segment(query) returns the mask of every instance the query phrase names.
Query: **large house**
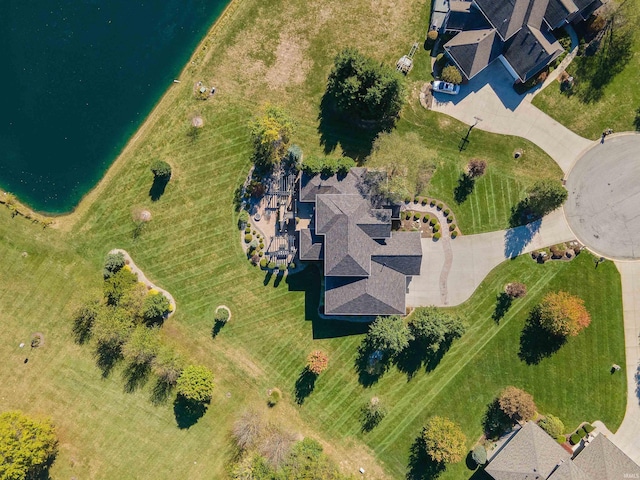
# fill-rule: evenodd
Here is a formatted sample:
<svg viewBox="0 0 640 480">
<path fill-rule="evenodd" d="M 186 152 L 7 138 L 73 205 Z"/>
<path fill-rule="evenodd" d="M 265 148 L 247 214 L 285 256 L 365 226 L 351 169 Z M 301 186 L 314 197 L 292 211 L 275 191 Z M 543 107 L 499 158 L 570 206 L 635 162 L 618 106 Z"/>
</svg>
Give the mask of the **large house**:
<svg viewBox="0 0 640 480">
<path fill-rule="evenodd" d="M 536 424 L 528 421 L 506 444 L 491 460 L 485 470 L 494 480 L 620 480 L 632 478 L 640 478 L 640 467 L 627 456 L 602 433 L 598 434 L 574 454 L 566 450 Z"/>
<path fill-rule="evenodd" d="M 408 277 L 419 275 L 422 258 L 421 237 L 419 232 L 392 232 L 392 221 L 399 218 L 399 208 L 388 205 L 375 205 L 363 189 L 364 168 L 352 168 L 345 176 L 302 175 L 300 180 L 299 201 L 314 205 L 314 213 L 308 228 L 301 229 L 299 233 L 299 255 L 301 260 L 322 262 L 324 269 L 324 314 L 340 316 L 370 316 L 400 314 L 406 314 L 406 294 Z"/>
<path fill-rule="evenodd" d="M 602 0 L 449 0 L 449 10 L 443 26 L 444 33 L 455 33 L 455 36 L 444 45 L 445 52 L 458 67 L 466 79 L 471 79 L 495 60 L 499 59 L 516 81 L 525 82 L 534 76 L 564 52 L 563 48 L 550 32 L 568 23 L 586 19 L 594 11 L 602 5 Z"/>
</svg>

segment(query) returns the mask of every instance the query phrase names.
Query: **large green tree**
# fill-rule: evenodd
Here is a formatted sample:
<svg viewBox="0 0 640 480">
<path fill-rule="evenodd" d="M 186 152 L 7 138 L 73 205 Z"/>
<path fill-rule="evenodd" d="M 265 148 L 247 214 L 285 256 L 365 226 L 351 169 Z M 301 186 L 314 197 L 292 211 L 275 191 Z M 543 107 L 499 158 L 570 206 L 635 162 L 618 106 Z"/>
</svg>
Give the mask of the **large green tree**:
<svg viewBox="0 0 640 480">
<path fill-rule="evenodd" d="M 333 69 L 329 76 L 327 87 L 327 94 L 333 99 L 338 110 L 345 114 L 365 120 L 388 120 L 398 115 L 405 101 L 405 88 L 403 76 L 394 69 L 361 54 L 356 48 L 346 48 L 335 57 Z"/>
<path fill-rule="evenodd" d="M 55 429 L 50 420 L 35 420 L 18 411 L 11 411 L 0 414 L 0 480 L 24 480 L 39 477 L 55 457 L 58 446 Z"/>
<path fill-rule="evenodd" d="M 412 315 L 410 325 L 411 331 L 416 340 L 422 343 L 433 351 L 437 351 L 444 347 L 445 348 L 454 340 L 462 336 L 466 330 L 465 325 L 459 317 L 444 312 L 434 307 L 418 308 Z"/>
<path fill-rule="evenodd" d="M 393 316 L 377 317 L 370 326 L 366 339 L 367 344 L 371 349 L 380 351 L 392 359 L 408 346 L 413 337 L 403 318 L 397 315 L 391 315 Z"/>
<path fill-rule="evenodd" d="M 170 303 L 166 296 L 161 293 L 152 291 L 146 297 L 143 304 L 143 318 L 148 323 L 156 323 L 161 321 L 170 311 Z"/>
<path fill-rule="evenodd" d="M 279 163 L 285 155 L 290 145 L 290 141 L 295 129 L 295 124 L 293 120 L 283 108 L 269 104 L 264 107 L 262 114 L 250 122 L 249 127 L 254 146 L 254 161 L 255 165 L 270 167 Z"/>
<path fill-rule="evenodd" d="M 542 180 L 536 182 L 528 192 L 527 199 L 529 208 L 534 215 L 541 217 L 561 206 L 567 198 L 568 194 L 567 190 L 562 185 L 558 180 Z"/>
<path fill-rule="evenodd" d="M 213 379 L 213 374 L 206 366 L 192 365 L 188 365 L 182 372 L 177 381 L 177 391 L 180 396 L 189 401 L 200 403 L 207 403 L 211 400 L 214 386 Z"/>
<path fill-rule="evenodd" d="M 427 455 L 434 461 L 438 463 L 456 463 L 462 460 L 467 453 L 466 442 L 466 437 L 459 426 L 447 418 L 443 417 L 435 416 L 427 420 L 423 429 L 422 437 Z"/>
</svg>

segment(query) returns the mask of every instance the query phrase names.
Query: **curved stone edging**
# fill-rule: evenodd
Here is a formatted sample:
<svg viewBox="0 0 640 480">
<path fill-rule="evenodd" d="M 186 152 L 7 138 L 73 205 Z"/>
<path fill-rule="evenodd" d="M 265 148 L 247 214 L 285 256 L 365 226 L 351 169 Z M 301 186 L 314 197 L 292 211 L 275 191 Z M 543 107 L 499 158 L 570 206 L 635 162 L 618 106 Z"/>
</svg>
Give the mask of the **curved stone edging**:
<svg viewBox="0 0 640 480">
<path fill-rule="evenodd" d="M 128 252 L 122 249 L 114 249 L 108 252 L 111 254 L 116 253 L 122 253 L 124 256 L 127 263 L 131 269 L 132 272 L 137 275 L 138 281 L 144 283 L 146 286 L 156 290 L 161 293 L 169 300 L 172 310 L 167 314 L 167 318 L 175 314 L 177 308 L 176 303 L 172 295 L 167 291 L 159 287 L 155 284 L 149 280 L 147 278 L 139 267 L 137 267 L 135 263 L 132 259 Z"/>
<path fill-rule="evenodd" d="M 220 310 L 226 310 L 228 314 L 228 317 L 226 322 L 228 322 L 231 320 L 232 316 L 231 311 L 229 307 L 223 304 L 217 306 L 215 312 L 217 312 Z"/>
</svg>

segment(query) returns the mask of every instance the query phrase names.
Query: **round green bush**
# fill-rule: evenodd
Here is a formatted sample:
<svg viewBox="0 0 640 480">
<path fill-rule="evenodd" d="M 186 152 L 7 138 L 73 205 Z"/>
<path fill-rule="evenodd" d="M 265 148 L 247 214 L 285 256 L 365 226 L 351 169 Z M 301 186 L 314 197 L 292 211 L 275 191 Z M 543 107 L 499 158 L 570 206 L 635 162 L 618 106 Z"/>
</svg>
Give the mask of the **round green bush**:
<svg viewBox="0 0 640 480">
<path fill-rule="evenodd" d="M 282 396 L 281 391 L 277 388 L 272 388 L 268 394 L 267 403 L 269 407 L 273 407 L 277 405 L 280 400 Z"/>
<path fill-rule="evenodd" d="M 586 423 L 583 427 L 583 428 L 587 433 L 591 433 L 595 428 L 590 423 Z"/>
<path fill-rule="evenodd" d="M 291 262 L 288 267 L 290 269 L 294 269 L 296 268 L 296 264 L 292 262 Z"/>
<path fill-rule="evenodd" d="M 264 243 L 260 242 L 259 247 L 260 249 L 264 249 Z"/>
<path fill-rule="evenodd" d="M 445 216 L 449 216 L 450 212 L 451 213 L 449 209 L 445 209 L 443 213 L 444 213 Z"/>
<path fill-rule="evenodd" d="M 437 220 L 435 218 L 431 218 L 431 221 L 430 219 L 429 224 L 433 227 L 435 224 L 436 226 Z"/>
<path fill-rule="evenodd" d="M 259 262 L 261 268 L 266 268 L 268 263 L 266 258 L 262 257 L 264 258 L 261 258 L 260 263 Z M 259 253 L 262 254 L 262 252 Z"/>
<path fill-rule="evenodd" d="M 275 269 L 276 267 L 276 263 L 273 261 L 272 261 L 268 263 L 268 268 L 271 269 Z"/>
<path fill-rule="evenodd" d="M 442 203 L 438 203 L 436 207 L 438 211 L 441 211 L 443 209 L 444 205 Z"/>
<path fill-rule="evenodd" d="M 474 462 L 479 466 L 486 464 L 487 460 L 487 453 L 485 447 L 481 445 L 478 445 L 472 449 L 471 455 Z"/>
<path fill-rule="evenodd" d="M 432 199 L 431 200 L 429 203 L 431 207 L 434 207 L 436 204 L 436 200 Z"/>
<path fill-rule="evenodd" d="M 422 222 L 425 223 L 427 223 L 429 219 L 428 215 L 424 215 L 422 218 Z"/>
<path fill-rule="evenodd" d="M 439 232 L 440 228 L 441 227 L 437 224 L 432 227 L 434 233 Z"/>
<path fill-rule="evenodd" d="M 451 238 L 454 239 L 458 236 L 458 233 L 455 231 L 454 230 L 451 234 Z"/>
<path fill-rule="evenodd" d="M 426 206 L 428 202 L 426 198 L 422 198 L 421 203 L 424 206 Z"/>
<path fill-rule="evenodd" d="M 453 218 L 452 216 L 448 216 L 446 219 L 447 223 L 451 223 L 453 222 Z"/>
<path fill-rule="evenodd" d="M 217 322 L 221 322 L 226 323 L 229 319 L 230 315 L 228 310 L 225 308 L 218 307 L 215 312 L 214 316 L 214 320 Z"/>
<path fill-rule="evenodd" d="M 167 179 L 171 177 L 171 166 L 166 162 L 158 159 L 151 163 L 150 169 L 155 177 L 163 178 L 167 178 Z"/>
<path fill-rule="evenodd" d="M 575 433 L 570 436 L 570 441 L 572 445 L 576 445 L 580 442 L 581 438 L 577 433 Z"/>
<path fill-rule="evenodd" d="M 251 228 L 248 224 L 245 228 L 245 233 L 251 233 Z"/>
<path fill-rule="evenodd" d="M 249 233 L 246 233 L 244 239 L 245 243 L 250 243 L 253 239 L 253 235 Z"/>
<path fill-rule="evenodd" d="M 434 241 L 435 240 L 439 240 L 441 237 L 441 236 L 440 232 L 436 232 L 433 236 Z"/>
<path fill-rule="evenodd" d="M 413 219 L 416 221 L 421 219 L 420 214 L 416 212 L 415 214 L 414 212 Z"/>
<path fill-rule="evenodd" d="M 407 197 L 404 198 L 405 203 L 409 203 L 412 202 L 412 198 L 407 196 Z"/>
<path fill-rule="evenodd" d="M 449 227 L 449 231 L 453 232 L 454 231 L 456 227 L 455 224 L 450 224 Z"/>
<path fill-rule="evenodd" d="M 405 219 L 408 220 L 411 218 L 411 214 L 412 213 L 408 212 L 405 215 Z"/>
<path fill-rule="evenodd" d="M 556 441 L 561 444 L 562 444 L 566 443 L 567 439 L 565 435 L 560 435 L 556 437 Z"/>
<path fill-rule="evenodd" d="M 258 254 L 260 257 L 263 257 L 264 254 L 263 251 L 259 251 Z"/>
<path fill-rule="evenodd" d="M 539 427 L 541 428 L 551 436 L 555 438 L 562 434 L 565 430 L 565 427 L 563 423 L 559 418 L 553 415 L 549 414 L 538 422 Z"/>
</svg>

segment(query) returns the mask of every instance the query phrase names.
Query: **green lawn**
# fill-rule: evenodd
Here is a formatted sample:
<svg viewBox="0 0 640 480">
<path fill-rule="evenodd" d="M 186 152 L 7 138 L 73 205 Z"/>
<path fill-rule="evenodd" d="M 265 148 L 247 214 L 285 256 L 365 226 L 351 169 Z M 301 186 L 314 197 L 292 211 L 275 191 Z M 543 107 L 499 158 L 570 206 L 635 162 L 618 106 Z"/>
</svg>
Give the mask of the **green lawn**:
<svg viewBox="0 0 640 480">
<path fill-rule="evenodd" d="M 406 471 L 409 447 L 429 414 L 444 413 L 461 423 L 471 442 L 479 435 L 483 408 L 502 386 L 513 383 L 532 391 L 542 411 L 558 414 L 568 425 L 599 418 L 615 429 L 623 416 L 625 392 L 624 374 L 608 376 L 609 364 L 624 364 L 619 276 L 610 262 L 595 270 L 586 253 L 571 263 L 537 265 L 523 258 L 502 265 L 460 310 L 472 326 L 432 373 L 417 373 L 411 381 L 394 368 L 370 389 L 359 385 L 353 364 L 364 326 L 314 320 L 320 278 L 312 269 L 289 279 L 268 279 L 243 258 L 234 217 L 232 195 L 248 171 L 250 151 L 246 123 L 261 103 L 271 100 L 286 104 L 300 125 L 295 140 L 308 153 L 322 153 L 319 135 L 357 153 L 370 147 L 365 135 L 352 137 L 339 124 L 318 132 L 317 109 L 333 55 L 342 46 L 355 45 L 378 59 L 393 63 L 423 32 L 429 6 L 427 1 L 382 2 L 354 1 L 293 2 L 246 0 L 240 3 L 230 21 L 199 49 L 192 64 L 169 91 L 144 128 L 100 185 L 71 217 L 57 220 L 59 228 L 43 229 L 0 208 L 0 321 L 5 348 L 0 349 L 0 409 L 16 408 L 53 417 L 60 430 L 61 450 L 52 470 L 52 478 L 223 478 L 233 455 L 228 436 L 232 422 L 246 408 L 252 405 L 293 431 L 311 435 L 323 441 L 329 454 L 352 472 L 364 465 L 373 477 L 401 478 Z M 132 393 L 125 393 L 121 366 L 104 380 L 95 364 L 91 346 L 76 346 L 71 339 L 70 311 L 83 299 L 100 290 L 103 255 L 113 248 L 125 248 L 152 281 L 171 292 L 177 301 L 177 312 L 163 327 L 164 339 L 190 360 L 210 366 L 216 375 L 216 391 L 209 412 L 190 430 L 177 429 L 171 402 L 155 406 L 149 401 L 153 382 Z M 457 146 L 467 127 L 453 120 L 420 109 L 412 99 L 392 137 L 410 137 L 438 166 L 426 194 L 440 197 L 453 207 L 465 234 L 504 227 L 511 206 L 540 170 L 553 177 L 558 171 L 547 156 L 523 140 L 473 131 L 468 149 L 459 155 Z M 517 358 L 519 336 L 528 308 L 547 290 L 565 288 L 584 297 L 595 321 L 587 331 L 537 366 L 528 366 Z M 300 408 L 292 402 L 294 386 L 310 349 L 323 348 L 330 354 L 330 369 L 318 379 L 315 391 Z M 452 197 L 459 173 L 472 155 L 488 160 L 488 171 L 465 202 L 456 207 Z M 491 318 L 496 294 L 505 282 L 524 279 L 531 291 L 497 326 Z M 391 407 L 388 417 L 372 433 L 361 434 L 356 414 L 361 405 L 376 393 Z M 149 199 L 151 159 L 168 159 L 174 172 L 165 194 L 155 203 Z M 214 308 L 221 303 L 230 306 L 233 318 L 214 341 L 211 337 Z M 139 238 L 133 239 L 132 208 L 148 207 L 154 216 Z M 191 88 L 198 78 L 217 85 L 216 97 L 204 103 L 193 98 Z M 266 390 L 275 385 L 284 392 L 285 401 L 269 412 L 265 406 Z M 187 136 L 189 119 L 195 112 L 203 116 L 206 125 L 196 141 Z M 34 332 L 43 332 L 46 345 L 32 353 L 18 348 Z M 528 164 L 514 163 L 510 155 L 517 148 L 524 149 Z M 443 478 L 466 478 L 465 466 L 455 466 Z M 428 62 L 427 53 L 420 52 L 415 61 Z M 407 162 L 407 176 L 417 163 Z M 416 79 L 427 70 L 417 68 Z"/>
<path fill-rule="evenodd" d="M 599 67 L 599 57 L 576 57 L 567 70 L 569 74 L 575 77 L 577 83 L 574 94 L 570 95 L 560 92 L 560 83 L 555 82 L 535 97 L 533 104 L 575 132 L 587 138 L 597 139 L 607 127 L 617 132 L 640 130 L 640 88 L 637 78 L 640 67 L 640 37 L 636 34 L 631 45 L 630 59 L 618 73 L 615 69 L 607 69 L 605 84 L 596 88 L 590 85 L 590 79 Z M 637 12 L 640 7 L 640 0 L 630 0 L 627 5 L 632 13 L 630 21 L 635 23 L 637 31 L 638 19 Z"/>
</svg>

